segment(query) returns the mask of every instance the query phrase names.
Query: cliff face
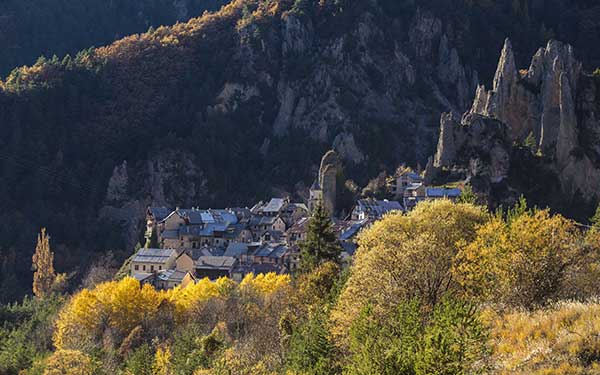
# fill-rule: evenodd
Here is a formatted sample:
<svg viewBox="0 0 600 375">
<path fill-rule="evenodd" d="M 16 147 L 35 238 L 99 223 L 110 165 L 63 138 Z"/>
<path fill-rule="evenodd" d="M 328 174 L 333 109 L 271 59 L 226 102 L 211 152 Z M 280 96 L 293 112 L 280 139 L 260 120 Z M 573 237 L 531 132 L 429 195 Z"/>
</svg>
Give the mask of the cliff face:
<svg viewBox="0 0 600 375">
<path fill-rule="evenodd" d="M 599 199 L 600 167 L 598 155 L 600 123 L 598 119 L 598 107 L 600 99 L 597 95 L 598 79 L 583 74 L 581 63 L 575 58 L 572 46 L 551 40 L 546 47 L 538 50 L 527 70 L 517 70 L 510 40 L 505 41 L 491 91 L 486 91 L 483 86 L 479 86 L 472 106 L 460 122 L 449 119 L 447 115 L 442 117 L 440 137 L 434 165 L 438 168 L 464 170 L 468 177 L 482 177 L 481 173 L 468 166 L 477 162 L 485 164 L 489 169 L 500 173 L 489 173 L 488 184 L 498 184 L 509 176 L 509 166 L 522 162 L 515 154 L 515 149 L 526 144 L 532 153 L 537 155 L 536 164 L 553 172 L 560 184 L 560 189 L 568 202 L 576 198 L 589 202 L 595 202 Z M 483 134 L 497 133 L 498 122 L 507 129 L 501 142 L 504 146 L 474 150 L 468 160 L 459 156 L 473 150 L 473 144 L 486 144 L 485 136 L 474 130 L 465 136 L 466 129 L 478 129 L 483 126 L 488 128 Z M 498 157 L 491 157 L 492 151 L 502 154 L 503 168 L 498 169 Z M 520 176 L 513 176 L 512 180 L 506 181 L 509 185 Z M 480 190 L 486 194 L 490 191 L 489 186 Z"/>
</svg>

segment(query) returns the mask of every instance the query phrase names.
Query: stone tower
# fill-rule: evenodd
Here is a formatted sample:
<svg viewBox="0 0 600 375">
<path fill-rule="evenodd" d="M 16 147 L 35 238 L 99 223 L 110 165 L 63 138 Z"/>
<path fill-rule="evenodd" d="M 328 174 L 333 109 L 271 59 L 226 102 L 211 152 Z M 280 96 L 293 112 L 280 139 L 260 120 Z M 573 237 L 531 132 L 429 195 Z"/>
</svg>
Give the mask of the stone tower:
<svg viewBox="0 0 600 375">
<path fill-rule="evenodd" d="M 310 189 L 309 208 L 312 211 L 320 200 L 323 206 L 331 215 L 335 214 L 336 205 L 337 176 L 341 168 L 341 162 L 336 152 L 330 149 L 323 157 L 321 161 L 318 178 Z"/>
</svg>

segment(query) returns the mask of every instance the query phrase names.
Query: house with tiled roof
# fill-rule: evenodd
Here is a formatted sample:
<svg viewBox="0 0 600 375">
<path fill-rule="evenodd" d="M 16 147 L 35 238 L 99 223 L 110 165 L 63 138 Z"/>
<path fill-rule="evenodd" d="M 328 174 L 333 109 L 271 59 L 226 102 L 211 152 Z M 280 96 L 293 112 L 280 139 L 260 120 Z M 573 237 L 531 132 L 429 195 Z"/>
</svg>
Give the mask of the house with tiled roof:
<svg viewBox="0 0 600 375">
<path fill-rule="evenodd" d="M 156 274 L 155 278 L 153 283 L 156 288 L 163 289 L 170 289 L 174 288 L 178 286 L 184 288 L 188 285 L 196 282 L 196 279 L 192 273 L 187 271 L 183 271 L 175 269 L 169 270 L 164 270 Z"/>
<path fill-rule="evenodd" d="M 386 214 L 394 211 L 401 212 L 405 210 L 401 202 L 385 200 L 377 200 L 370 198 L 358 200 L 352 212 L 351 216 L 352 220 L 359 221 L 359 220 L 378 219 L 382 218 Z"/>
<path fill-rule="evenodd" d="M 262 245 L 252 252 L 242 257 L 242 263 L 247 264 L 262 264 L 266 263 L 271 264 L 281 264 L 279 265 L 289 264 L 291 260 L 290 258 L 291 254 L 290 248 L 286 245 L 282 243 L 263 243 Z"/>
<path fill-rule="evenodd" d="M 150 249 L 142 248 L 134 255 L 130 262 L 130 274 L 132 275 L 136 273 L 151 273 L 163 270 L 171 269 L 175 267 L 175 260 L 177 259 L 178 253 L 176 249 Z"/>
<path fill-rule="evenodd" d="M 287 244 L 291 246 L 295 245 L 298 241 L 302 241 L 306 239 L 306 235 L 310 218 L 311 217 L 303 217 L 298 220 L 286 231 L 285 236 Z"/>
<path fill-rule="evenodd" d="M 237 259 L 233 257 L 221 256 L 202 256 L 196 261 L 195 270 L 196 277 L 200 279 L 206 277 L 213 280 L 223 277 L 231 277 L 231 274 L 234 268 L 238 263 Z"/>
<path fill-rule="evenodd" d="M 402 198 L 406 189 L 410 186 L 423 183 L 423 177 L 412 171 L 408 170 L 400 173 L 393 177 L 389 185 L 391 191 L 395 198 L 398 199 Z"/>
<path fill-rule="evenodd" d="M 186 249 L 177 257 L 176 262 L 176 269 L 190 272 L 195 274 L 195 267 L 196 263 L 200 257 L 205 256 L 224 256 L 224 249 L 220 247 L 204 247 L 202 248 Z"/>
</svg>

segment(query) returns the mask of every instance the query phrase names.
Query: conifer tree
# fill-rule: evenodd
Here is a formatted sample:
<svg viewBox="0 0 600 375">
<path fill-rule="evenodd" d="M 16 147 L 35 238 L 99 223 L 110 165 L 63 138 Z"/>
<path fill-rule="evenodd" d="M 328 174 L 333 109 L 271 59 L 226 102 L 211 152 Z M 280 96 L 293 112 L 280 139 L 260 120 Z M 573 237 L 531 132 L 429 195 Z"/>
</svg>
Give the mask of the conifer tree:
<svg viewBox="0 0 600 375">
<path fill-rule="evenodd" d="M 340 256 L 342 250 L 334 231 L 332 221 L 322 204 L 318 202 L 312 217 L 309 222 L 306 240 L 300 243 L 300 268 L 303 272 L 307 272 L 311 270 L 316 266 L 326 261 L 333 261 L 339 264 Z"/>
<path fill-rule="evenodd" d="M 153 229 L 150 236 L 147 239 L 144 247 L 147 248 L 158 248 L 158 239 L 157 235 L 156 230 Z"/>
<path fill-rule="evenodd" d="M 33 282 L 33 292 L 38 298 L 43 298 L 51 292 L 56 278 L 53 262 L 53 258 L 54 254 L 50 251 L 49 241 L 49 237 L 46 233 L 46 229 L 42 227 L 40 235 L 39 233 L 35 252 L 32 258 L 32 264 L 34 269 Z"/>
<path fill-rule="evenodd" d="M 471 186 L 472 185 L 467 184 L 461 192 L 461 193 L 457 200 L 458 203 L 465 203 L 476 204 L 477 202 L 478 197 L 477 196 L 474 192 Z"/>
</svg>

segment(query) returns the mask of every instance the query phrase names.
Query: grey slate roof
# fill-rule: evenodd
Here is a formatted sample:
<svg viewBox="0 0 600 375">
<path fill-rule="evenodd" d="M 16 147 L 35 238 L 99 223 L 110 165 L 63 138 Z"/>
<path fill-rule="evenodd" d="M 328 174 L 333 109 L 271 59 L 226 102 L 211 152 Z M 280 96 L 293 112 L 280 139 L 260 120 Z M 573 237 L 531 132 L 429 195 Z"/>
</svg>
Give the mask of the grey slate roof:
<svg viewBox="0 0 600 375">
<path fill-rule="evenodd" d="M 259 225 L 271 225 L 280 217 L 276 216 L 253 216 L 250 222 L 250 225 L 254 226 Z"/>
<path fill-rule="evenodd" d="M 268 244 L 264 244 L 255 251 L 253 255 L 260 257 L 264 257 L 275 258 L 275 259 L 283 257 L 288 251 L 290 249 L 286 245 L 280 244 L 266 243 Z"/>
<path fill-rule="evenodd" d="M 262 209 L 263 212 L 271 213 L 275 213 L 280 211 L 283 207 L 286 201 L 282 198 L 272 198 Z"/>
<path fill-rule="evenodd" d="M 157 278 L 162 281 L 175 282 L 176 282 L 180 283 L 184 278 L 187 274 L 189 272 L 183 271 L 181 271 L 173 269 L 174 270 L 164 270 L 159 273 L 158 272 Z"/>
<path fill-rule="evenodd" d="M 224 252 L 222 248 L 216 247 L 201 247 L 203 248 L 193 249 L 186 249 L 184 252 L 193 259 L 191 260 L 197 261 L 200 257 L 205 256 L 222 256 Z"/>
<path fill-rule="evenodd" d="M 234 257 L 222 256 L 201 256 L 196 262 L 196 269 L 208 269 L 225 270 L 229 270 L 235 265 L 237 261 Z"/>
<path fill-rule="evenodd" d="M 137 252 L 132 260 L 133 262 L 144 263 L 166 263 L 170 257 L 177 255 L 177 251 L 173 249 L 146 249 L 142 248 Z"/>
<path fill-rule="evenodd" d="M 348 227 L 344 230 L 342 232 L 340 236 L 340 240 L 345 241 L 349 240 L 353 237 L 366 225 L 368 221 L 366 220 L 361 220 L 363 221 L 358 221 L 353 223 Z"/>
<path fill-rule="evenodd" d="M 380 217 L 387 213 L 391 211 L 402 211 L 403 209 L 402 205 L 396 201 L 381 200 L 367 199 L 362 199 L 357 201 L 357 207 L 364 212 L 366 212 L 369 216 L 374 217 Z"/>
<path fill-rule="evenodd" d="M 230 243 L 225 251 L 224 256 L 233 257 L 237 258 L 248 253 L 248 244 L 244 243 L 237 243 L 233 242 L 235 243 Z"/>
<path fill-rule="evenodd" d="M 171 209 L 164 207 L 149 207 L 148 210 L 149 212 L 154 218 L 157 222 L 161 221 L 168 216 L 172 212 Z"/>
<path fill-rule="evenodd" d="M 141 282 L 147 281 L 151 281 L 154 277 L 154 274 L 150 273 L 141 273 L 137 272 L 132 275 L 133 278 Z"/>
</svg>

